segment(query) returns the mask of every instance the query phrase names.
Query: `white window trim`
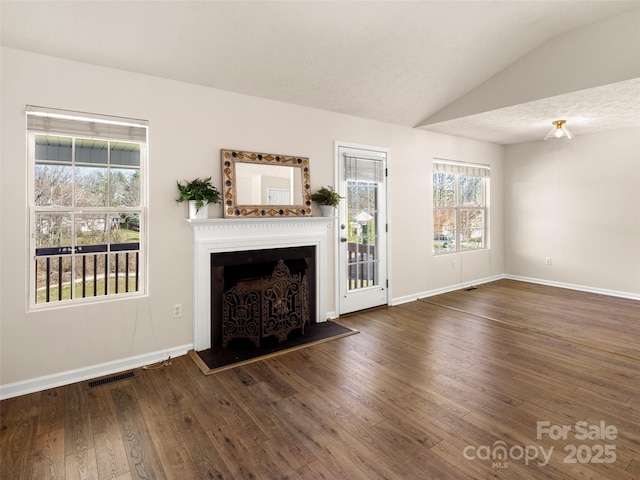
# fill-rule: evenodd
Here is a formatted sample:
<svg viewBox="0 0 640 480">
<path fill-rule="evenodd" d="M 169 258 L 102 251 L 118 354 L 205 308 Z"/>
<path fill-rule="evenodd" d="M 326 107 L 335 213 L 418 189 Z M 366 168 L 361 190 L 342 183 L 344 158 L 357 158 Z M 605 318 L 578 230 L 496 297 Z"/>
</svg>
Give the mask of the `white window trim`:
<svg viewBox="0 0 640 480">
<path fill-rule="evenodd" d="M 143 297 L 148 295 L 148 222 L 148 121 L 140 120 L 31 106 L 27 105 L 27 166 L 28 194 L 27 205 L 28 225 L 28 254 L 29 262 L 25 262 L 27 270 L 26 304 L 27 311 L 37 311 L 124 300 L 134 297 Z M 36 207 L 34 200 L 35 190 L 35 135 L 47 135 L 138 143 L 140 147 L 140 207 L 116 207 L 119 212 L 133 211 L 140 212 L 139 266 L 138 291 L 114 293 L 92 297 L 76 298 L 60 301 L 36 303 L 35 240 L 35 219 L 38 212 L 46 211 L 46 207 Z M 70 128 L 68 132 L 64 126 L 75 124 L 88 124 L 95 135 L 88 135 L 81 125 L 78 129 Z M 114 207 L 82 207 L 82 212 L 101 211 L 109 210 Z M 79 211 L 74 207 L 60 207 L 55 210 Z"/>
</svg>

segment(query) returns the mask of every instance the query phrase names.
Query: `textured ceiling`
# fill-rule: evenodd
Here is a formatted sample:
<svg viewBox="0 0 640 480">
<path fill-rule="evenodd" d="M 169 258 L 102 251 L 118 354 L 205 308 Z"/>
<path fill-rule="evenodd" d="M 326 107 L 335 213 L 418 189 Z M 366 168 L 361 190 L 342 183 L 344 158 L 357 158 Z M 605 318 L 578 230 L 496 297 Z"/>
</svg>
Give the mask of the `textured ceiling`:
<svg viewBox="0 0 640 480">
<path fill-rule="evenodd" d="M 429 125 L 426 130 L 506 145 L 542 139 L 554 126 L 546 119 L 567 120 L 566 126 L 574 135 L 578 135 L 621 128 L 640 126 L 640 79 L 625 81 L 508 107 Z"/>
<path fill-rule="evenodd" d="M 1 42 L 6 46 L 64 58 L 158 76 L 266 98 L 408 126 L 415 125 L 486 81 L 527 53 L 556 36 L 640 6 L 639 1 L 381 1 L 377 2 L 293 1 L 2 1 Z M 426 129 L 498 143 L 513 143 L 541 138 L 548 128 L 531 131 L 531 115 L 551 112 L 562 103 L 562 111 L 576 111 L 576 119 L 611 118 L 618 113 L 637 123 L 638 82 L 601 88 L 591 92 L 580 92 L 431 125 Z M 592 128 L 569 119 L 577 134 Z M 628 102 L 627 94 L 635 95 L 636 103 Z"/>
</svg>

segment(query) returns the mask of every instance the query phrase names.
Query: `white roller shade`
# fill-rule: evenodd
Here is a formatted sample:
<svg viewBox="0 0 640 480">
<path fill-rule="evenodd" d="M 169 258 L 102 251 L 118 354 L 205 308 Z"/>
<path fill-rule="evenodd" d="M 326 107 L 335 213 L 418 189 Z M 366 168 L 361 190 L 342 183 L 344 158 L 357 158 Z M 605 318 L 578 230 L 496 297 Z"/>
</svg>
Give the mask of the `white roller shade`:
<svg viewBox="0 0 640 480">
<path fill-rule="evenodd" d="M 119 139 L 146 143 L 148 122 L 143 120 L 78 112 L 26 105 L 27 130 L 51 134 L 61 134 L 92 138 L 102 138 Z"/>
<path fill-rule="evenodd" d="M 465 163 L 441 159 L 434 159 L 433 166 L 434 172 L 443 173 L 456 174 L 474 177 L 486 178 L 490 177 L 490 169 L 489 165 Z"/>
</svg>

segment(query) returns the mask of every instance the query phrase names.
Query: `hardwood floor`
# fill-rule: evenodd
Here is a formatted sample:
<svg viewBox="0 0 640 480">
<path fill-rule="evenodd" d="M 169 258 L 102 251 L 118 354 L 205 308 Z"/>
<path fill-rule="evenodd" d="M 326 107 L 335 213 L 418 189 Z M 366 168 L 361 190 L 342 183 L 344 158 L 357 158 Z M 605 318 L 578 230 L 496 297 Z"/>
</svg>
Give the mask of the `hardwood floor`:
<svg viewBox="0 0 640 480">
<path fill-rule="evenodd" d="M 471 290 L 454 292 L 395 307 L 381 308 L 344 317 L 339 322 L 362 333 L 205 377 L 187 355 L 173 360 L 172 366 L 149 370 L 137 370 L 134 378 L 92 388 L 80 383 L 6 400 L 1 403 L 1 479 L 31 479 L 330 479 L 640 479 L 640 302 L 505 280 Z M 557 433 L 563 424 L 571 427 L 565 440 L 545 433 L 537 439 L 537 422 L 547 422 L 548 432 Z M 595 436 L 603 421 L 608 438 L 580 439 L 582 421 Z M 506 447 L 507 457 L 485 459 L 502 446 Z"/>
</svg>

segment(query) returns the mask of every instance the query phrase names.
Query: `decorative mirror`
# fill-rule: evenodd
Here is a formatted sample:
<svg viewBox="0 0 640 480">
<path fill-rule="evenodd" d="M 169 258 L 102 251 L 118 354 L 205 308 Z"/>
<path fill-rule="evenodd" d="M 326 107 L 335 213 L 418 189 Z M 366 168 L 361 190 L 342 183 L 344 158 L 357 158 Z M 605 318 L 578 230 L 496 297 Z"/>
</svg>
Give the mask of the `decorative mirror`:
<svg viewBox="0 0 640 480">
<path fill-rule="evenodd" d="M 273 154 L 237 151 L 222 149 L 221 153 L 224 217 L 262 217 L 307 216 L 312 215 L 311 200 L 309 158 L 295 157 Z"/>
</svg>

